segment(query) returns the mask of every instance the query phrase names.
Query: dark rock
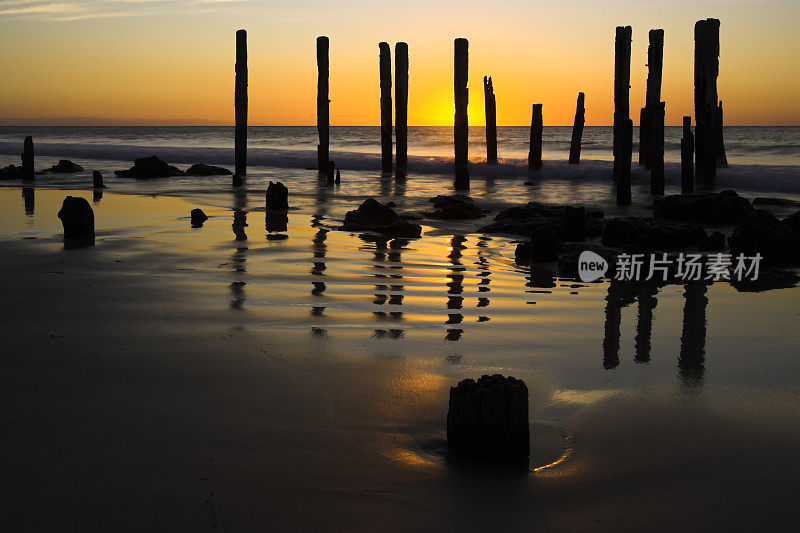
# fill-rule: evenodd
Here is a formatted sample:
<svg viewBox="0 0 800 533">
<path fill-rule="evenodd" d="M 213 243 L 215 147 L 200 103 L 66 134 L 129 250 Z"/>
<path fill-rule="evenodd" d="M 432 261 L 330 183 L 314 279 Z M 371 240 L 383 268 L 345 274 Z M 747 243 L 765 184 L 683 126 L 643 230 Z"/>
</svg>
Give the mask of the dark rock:
<svg viewBox="0 0 800 533">
<path fill-rule="evenodd" d="M 557 261 L 563 244 L 559 236 L 550 228 L 544 227 L 533 231 L 530 243 L 522 243 L 518 245 L 515 251 L 515 256 L 517 264 L 541 263 L 545 263 Z"/>
<path fill-rule="evenodd" d="M 371 198 L 367 198 L 357 210 L 348 211 L 345 216 L 344 224 L 341 229 L 348 231 L 372 231 L 386 235 L 405 237 L 419 237 L 421 233 L 421 226 L 402 220 L 392 209 Z"/>
<path fill-rule="evenodd" d="M 440 195 L 429 199 L 435 210 L 429 215 L 434 218 L 452 220 L 464 220 L 481 218 L 485 215 L 486 211 L 480 208 L 475 204 L 473 199 L 466 195 L 460 194 L 450 196 L 444 195 Z"/>
<path fill-rule="evenodd" d="M 397 206 L 395 202 L 394 201 L 390 201 L 385 204 L 387 207 L 394 208 Z"/>
<path fill-rule="evenodd" d="M 196 208 L 191 210 L 191 226 L 194 228 L 198 228 L 202 227 L 204 223 L 208 218 L 208 217 L 200 208 Z"/>
<path fill-rule="evenodd" d="M 280 182 L 274 183 L 270 180 L 266 193 L 266 209 L 268 210 L 285 211 L 289 209 L 288 198 L 288 188 Z"/>
<path fill-rule="evenodd" d="M 492 376 L 485 375 L 476 381 L 472 379 L 461 380 L 456 388 L 451 386 L 447 419 L 447 440 L 450 451 L 455 458 L 473 460 L 497 462 L 527 466 L 529 461 L 530 448 L 528 389 L 524 381 L 496 374 Z"/>
<path fill-rule="evenodd" d="M 536 230 L 544 227 L 548 227 L 563 237 L 564 231 L 565 205 L 551 205 L 531 202 L 524 206 L 516 206 L 501 211 L 495 218 L 495 222 L 479 229 L 482 233 L 504 233 L 520 235 L 530 235 Z M 596 237 L 602 233 L 603 223 L 603 211 L 587 209 L 585 213 L 585 224 L 584 231 L 587 238 Z"/>
<path fill-rule="evenodd" d="M 103 182 L 103 177 L 100 171 L 93 171 L 93 188 L 98 189 L 106 188 Z"/>
<path fill-rule="evenodd" d="M 70 173 L 83 172 L 85 168 L 68 160 L 60 160 L 57 164 L 46 170 L 42 171 L 42 174 L 57 173 Z"/>
<path fill-rule="evenodd" d="M 794 206 L 800 206 L 800 201 L 793 200 L 780 198 L 764 197 L 758 197 L 753 200 L 752 204 L 755 206 L 758 205 L 787 206 L 791 207 Z"/>
<path fill-rule="evenodd" d="M 564 206 L 563 225 L 563 236 L 565 241 L 574 242 L 583 242 L 586 238 L 585 224 L 586 215 L 584 206 L 575 207 L 571 206 Z"/>
<path fill-rule="evenodd" d="M 21 167 L 18 167 L 12 164 L 0 169 L 0 180 L 22 179 L 23 176 Z"/>
<path fill-rule="evenodd" d="M 734 258 L 741 254 L 751 257 L 758 253 L 768 262 L 796 261 L 800 259 L 800 235 L 793 233 L 773 215 L 769 212 L 764 210 L 755 210 L 742 221 L 734 230 L 729 240 L 730 251 Z"/>
<path fill-rule="evenodd" d="M 139 158 L 134 160 L 134 165 L 130 170 L 115 171 L 115 175 L 122 177 L 126 177 L 138 179 L 144 179 L 177 176 L 184 176 L 184 172 L 173 166 L 169 165 L 155 156 L 145 158 Z"/>
<path fill-rule="evenodd" d="M 200 176 L 223 175 L 232 175 L 231 171 L 225 168 L 216 166 L 197 163 L 199 164 L 193 164 L 184 174 L 188 176 Z"/>
<path fill-rule="evenodd" d="M 95 237 L 94 216 L 93 211 L 89 203 L 86 199 L 78 197 L 67 196 L 64 200 L 58 215 L 63 225 L 65 246 L 70 247 L 89 246 L 95 244 Z"/>
<path fill-rule="evenodd" d="M 708 224 L 716 224 L 731 225 L 739 223 L 753 208 L 749 201 L 731 190 L 725 190 L 718 193 L 703 195 L 672 195 L 659 199 L 654 200 L 653 211 L 655 217 L 687 222 L 694 222 Z"/>
<path fill-rule="evenodd" d="M 798 211 L 793 214 L 787 217 L 782 221 L 782 225 L 789 231 L 794 234 L 800 236 L 800 211 Z"/>
<path fill-rule="evenodd" d="M 645 217 L 628 217 L 624 218 L 613 218 L 605 221 L 602 237 L 602 245 L 621 248 L 639 253 L 657 250 L 676 250 L 698 245 L 706 236 L 706 231 L 697 226 L 678 224 Z"/>
<path fill-rule="evenodd" d="M 698 251 L 720 251 L 724 249 L 726 240 L 724 234 L 718 231 L 715 231 L 703 239 L 698 244 Z"/>
</svg>

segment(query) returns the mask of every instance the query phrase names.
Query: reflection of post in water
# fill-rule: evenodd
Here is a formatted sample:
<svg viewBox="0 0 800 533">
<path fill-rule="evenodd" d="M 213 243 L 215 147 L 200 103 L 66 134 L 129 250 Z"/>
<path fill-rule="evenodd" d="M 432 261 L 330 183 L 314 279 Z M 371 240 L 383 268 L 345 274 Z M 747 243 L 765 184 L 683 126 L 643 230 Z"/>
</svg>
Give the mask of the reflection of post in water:
<svg viewBox="0 0 800 533">
<path fill-rule="evenodd" d="M 94 188 L 96 189 L 93 189 L 93 203 L 95 204 L 99 203 L 102 199 L 103 195 L 103 189 L 98 188 Z"/>
<path fill-rule="evenodd" d="M 657 304 L 657 299 L 658 287 L 652 283 L 642 283 L 640 289 L 638 297 L 638 306 L 637 329 L 635 340 L 635 362 L 640 363 L 645 363 L 650 361 L 652 327 L 653 321 L 653 311 Z"/>
<path fill-rule="evenodd" d="M 449 250 L 448 259 L 450 263 L 449 272 L 445 275 L 448 279 L 447 285 L 448 289 L 447 292 L 448 296 L 447 307 L 448 310 L 457 310 L 460 312 L 448 314 L 447 324 L 459 324 L 463 321 L 463 316 L 460 311 L 463 307 L 463 284 L 465 268 L 463 266 L 461 259 L 466 248 L 465 243 L 467 238 L 462 235 L 453 235 L 449 241 Z M 463 330 L 451 328 L 447 330 L 446 340 L 455 341 L 460 340 Z"/>
<path fill-rule="evenodd" d="M 288 225 L 288 215 L 286 212 L 278 211 L 267 211 L 265 214 L 265 228 L 267 232 L 267 240 L 283 240 L 289 238 L 286 234 Z"/>
<path fill-rule="evenodd" d="M 23 197 L 25 215 L 29 216 L 33 216 L 35 211 L 35 191 L 33 187 L 23 187 L 22 190 L 22 199 Z"/>
<path fill-rule="evenodd" d="M 488 241 L 491 241 L 491 237 L 481 236 L 476 244 L 477 250 L 478 260 L 475 264 L 478 270 L 477 275 L 480 279 L 478 286 L 478 292 L 484 294 L 479 299 L 478 307 L 489 307 L 490 301 L 487 294 L 491 291 L 490 287 L 491 277 L 490 264 L 487 256 L 488 254 L 486 249 Z M 479 316 L 477 319 L 478 322 L 486 322 L 491 319 L 487 316 Z"/>
<path fill-rule="evenodd" d="M 631 304 L 637 297 L 639 290 L 639 284 L 624 281 L 612 280 L 609 285 L 606 301 L 604 335 L 603 346 L 603 365 L 605 369 L 612 369 L 619 365 L 621 313 L 622 308 Z"/>
<path fill-rule="evenodd" d="M 693 386 L 702 385 L 704 372 L 706 332 L 707 286 L 704 282 L 686 283 L 684 295 L 685 301 L 683 313 L 683 326 L 681 340 L 680 355 L 678 361 L 679 375 L 682 381 L 687 385 Z"/>
<path fill-rule="evenodd" d="M 325 260 L 327 251 L 326 239 L 329 230 L 320 227 L 313 238 L 312 242 L 313 258 L 311 272 L 312 276 L 325 276 L 326 264 Z M 326 289 L 325 281 L 312 281 L 312 287 L 311 294 L 314 296 L 322 296 Z M 312 310 L 312 315 L 319 316 L 323 314 L 325 307 L 314 307 Z M 314 218 L 312 218 L 312 227 L 314 224 Z"/>
<path fill-rule="evenodd" d="M 378 237 L 364 234 L 359 237 L 366 242 L 374 243 L 372 250 L 374 257 L 375 279 L 373 304 L 380 305 L 402 306 L 404 297 L 403 291 L 405 290 L 402 271 L 402 251 L 409 241 L 401 238 L 395 238 L 390 241 L 385 237 Z M 373 318 L 378 321 L 398 322 L 404 320 L 404 312 L 395 310 L 389 311 L 373 311 Z M 396 328 L 392 329 L 374 329 L 373 338 L 400 338 L 405 334 L 403 329 Z"/>
<path fill-rule="evenodd" d="M 232 257 L 231 264 L 233 265 L 234 279 L 230 285 L 231 297 L 231 302 L 230 307 L 236 310 L 240 310 L 244 309 L 244 303 L 246 299 L 245 288 L 246 282 L 240 279 L 246 271 L 246 256 L 248 248 L 245 246 L 238 246 L 235 251 Z M 234 194 L 234 207 L 232 228 L 236 241 L 244 241 L 248 239 L 244 228 L 248 226 L 247 221 L 247 213 L 246 209 L 247 203 L 246 192 L 243 187 L 237 189 Z"/>
</svg>

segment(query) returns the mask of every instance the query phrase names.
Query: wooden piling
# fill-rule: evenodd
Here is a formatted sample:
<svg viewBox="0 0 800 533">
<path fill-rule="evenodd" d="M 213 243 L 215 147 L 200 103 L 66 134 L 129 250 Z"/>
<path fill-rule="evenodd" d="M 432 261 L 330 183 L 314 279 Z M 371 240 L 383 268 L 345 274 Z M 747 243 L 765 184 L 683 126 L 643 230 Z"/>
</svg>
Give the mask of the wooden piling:
<svg viewBox="0 0 800 533">
<path fill-rule="evenodd" d="M 532 112 L 528 166 L 529 170 L 537 170 L 541 168 L 542 164 L 542 137 L 543 127 L 542 104 L 533 104 L 532 108 Z"/>
<path fill-rule="evenodd" d="M 665 191 L 664 158 L 664 136 L 665 102 L 657 102 L 648 108 L 648 140 L 650 144 L 648 151 L 648 161 L 651 174 L 651 195 L 664 195 Z"/>
<path fill-rule="evenodd" d="M 630 182 L 633 126 L 630 117 L 629 98 L 630 74 L 631 36 L 632 31 L 630 26 L 616 27 L 615 53 L 614 102 L 615 106 L 614 119 L 614 162 L 613 173 L 617 191 L 617 205 L 631 205 L 631 186 Z"/>
<path fill-rule="evenodd" d="M 641 113 L 640 123 L 639 156 L 639 165 L 644 165 L 647 169 L 651 168 L 652 160 L 657 160 L 659 156 L 650 152 L 654 142 L 651 136 L 659 134 L 652 132 L 655 127 L 653 120 L 658 120 L 658 107 L 661 101 L 661 95 L 663 64 L 664 29 L 652 29 L 649 33 L 648 60 L 647 62 L 648 70 L 645 105 Z M 663 136 L 663 130 L 660 135 Z"/>
<path fill-rule="evenodd" d="M 234 102 L 235 108 L 235 170 L 234 174 L 241 179 L 246 173 L 247 131 L 248 105 L 248 79 L 246 30 L 241 29 L 236 32 L 235 90 Z M 234 178 L 234 184 L 238 181 Z"/>
<path fill-rule="evenodd" d="M 391 90 L 392 86 L 391 73 L 391 51 L 388 42 L 381 42 L 379 45 L 379 65 L 380 87 L 381 134 L 382 173 L 391 173 L 393 164 L 392 161 L 392 132 L 393 128 L 392 121 L 392 99 Z"/>
<path fill-rule="evenodd" d="M 583 92 L 579 92 L 577 100 L 576 110 L 573 127 L 569 158 L 569 164 L 578 164 L 580 159 L 582 136 L 585 120 L 585 96 Z"/>
<path fill-rule="evenodd" d="M 496 114 L 496 101 L 491 77 L 484 76 L 483 80 L 484 84 L 485 111 L 486 133 L 487 164 L 492 165 L 497 165 L 497 137 Z"/>
<path fill-rule="evenodd" d="M 719 38 L 720 20 L 710 18 L 696 22 L 694 31 L 695 51 L 694 85 L 695 93 L 695 113 L 696 173 L 709 185 L 713 183 L 717 167 L 722 166 L 725 159 L 724 145 L 722 135 L 722 111 L 717 92 L 717 79 L 719 71 Z"/>
<path fill-rule="evenodd" d="M 457 38 L 454 42 L 454 100 L 455 104 L 454 135 L 455 189 L 469 189 L 470 185 L 468 166 L 468 80 L 468 40 L 463 38 Z"/>
<path fill-rule="evenodd" d="M 395 114 L 396 162 L 395 179 L 404 179 L 407 174 L 408 125 L 407 121 L 408 99 L 408 71 L 409 67 L 408 46 L 406 42 L 398 42 L 395 46 Z"/>
<path fill-rule="evenodd" d="M 318 173 L 327 176 L 329 164 L 329 149 L 330 131 L 329 108 L 329 37 L 319 36 L 316 43 L 318 75 L 317 106 L 317 125 L 319 137 L 318 154 Z"/>
<path fill-rule="evenodd" d="M 25 180 L 35 180 L 34 163 L 34 149 L 32 136 L 26 136 L 24 140 L 23 151 L 21 156 L 22 164 L 22 178 Z"/>
<path fill-rule="evenodd" d="M 695 142 L 691 127 L 691 116 L 683 116 L 683 135 L 681 141 L 681 174 L 682 194 L 693 194 L 694 190 L 694 146 Z"/>
</svg>

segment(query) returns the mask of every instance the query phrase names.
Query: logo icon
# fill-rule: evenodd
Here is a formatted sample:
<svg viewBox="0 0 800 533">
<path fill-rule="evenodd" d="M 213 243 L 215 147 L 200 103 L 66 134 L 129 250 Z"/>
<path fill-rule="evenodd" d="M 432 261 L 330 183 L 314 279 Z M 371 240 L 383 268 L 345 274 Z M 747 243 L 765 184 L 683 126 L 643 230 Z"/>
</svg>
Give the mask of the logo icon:
<svg viewBox="0 0 800 533">
<path fill-rule="evenodd" d="M 578 272 L 580 280 L 584 282 L 592 282 L 603 277 L 608 269 L 608 262 L 602 257 L 596 253 L 585 249 L 580 255 L 578 261 Z"/>
</svg>

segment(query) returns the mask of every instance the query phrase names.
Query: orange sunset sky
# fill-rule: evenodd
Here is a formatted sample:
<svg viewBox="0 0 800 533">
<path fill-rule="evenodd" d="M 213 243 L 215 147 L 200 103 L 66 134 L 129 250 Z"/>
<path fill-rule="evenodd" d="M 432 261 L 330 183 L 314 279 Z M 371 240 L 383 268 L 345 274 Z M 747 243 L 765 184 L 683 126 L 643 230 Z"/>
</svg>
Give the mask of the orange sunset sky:
<svg viewBox="0 0 800 533">
<path fill-rule="evenodd" d="M 618 25 L 633 26 L 631 97 L 632 111 L 644 105 L 648 29 L 665 29 L 663 98 L 666 102 L 667 124 L 678 125 L 682 115 L 692 114 L 693 24 L 698 19 L 712 17 L 722 19 L 719 89 L 728 125 L 800 125 L 798 0 L 603 1 L 565 0 L 551 2 L 512 0 L 487 1 L 411 0 L 394 2 L 340 1 L 148 0 L 62 1 L 0 0 L 0 125 L 60 123 L 79 124 L 233 124 L 234 34 L 237 28 L 248 29 L 250 125 L 314 125 L 316 83 L 315 36 L 326 35 L 331 39 L 331 120 L 333 125 L 372 125 L 379 124 L 378 41 L 407 41 L 410 55 L 409 121 L 410 125 L 451 125 L 453 121 L 453 38 L 466 36 L 470 43 L 470 125 L 483 125 L 482 76 L 493 75 L 500 125 L 529 125 L 531 103 L 543 102 L 545 125 L 571 125 L 578 91 L 586 92 L 587 125 L 611 124 L 612 107 L 614 28 Z"/>
</svg>

